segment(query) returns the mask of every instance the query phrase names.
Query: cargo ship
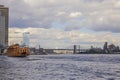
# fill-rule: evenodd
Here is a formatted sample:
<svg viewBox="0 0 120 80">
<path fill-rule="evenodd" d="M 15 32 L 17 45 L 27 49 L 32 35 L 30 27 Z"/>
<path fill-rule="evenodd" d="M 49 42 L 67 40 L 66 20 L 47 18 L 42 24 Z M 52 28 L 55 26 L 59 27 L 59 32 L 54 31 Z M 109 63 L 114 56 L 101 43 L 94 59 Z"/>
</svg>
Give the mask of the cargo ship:
<svg viewBox="0 0 120 80">
<path fill-rule="evenodd" d="M 19 46 L 19 44 L 15 44 L 10 46 L 7 48 L 6 54 L 7 56 L 16 57 L 25 57 L 30 55 L 30 49 L 27 47 Z"/>
</svg>

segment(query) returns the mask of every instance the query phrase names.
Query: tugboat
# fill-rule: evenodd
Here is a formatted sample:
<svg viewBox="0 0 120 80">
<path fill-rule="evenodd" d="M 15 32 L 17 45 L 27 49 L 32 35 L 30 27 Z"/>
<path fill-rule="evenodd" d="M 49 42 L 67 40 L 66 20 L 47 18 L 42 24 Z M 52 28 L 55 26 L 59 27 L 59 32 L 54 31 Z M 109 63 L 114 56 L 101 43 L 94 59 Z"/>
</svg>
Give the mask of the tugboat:
<svg viewBox="0 0 120 80">
<path fill-rule="evenodd" d="M 20 44 L 16 44 L 9 46 L 7 49 L 6 54 L 7 56 L 16 57 L 25 57 L 30 55 L 30 49 L 27 47 L 23 47 L 18 45 Z"/>
</svg>

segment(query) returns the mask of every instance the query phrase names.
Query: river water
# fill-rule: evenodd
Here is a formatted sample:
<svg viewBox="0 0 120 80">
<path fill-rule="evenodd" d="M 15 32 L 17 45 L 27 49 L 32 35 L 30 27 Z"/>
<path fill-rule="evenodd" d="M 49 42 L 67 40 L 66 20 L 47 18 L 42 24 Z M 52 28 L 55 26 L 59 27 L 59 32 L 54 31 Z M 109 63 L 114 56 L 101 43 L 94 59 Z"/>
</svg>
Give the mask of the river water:
<svg viewBox="0 0 120 80">
<path fill-rule="evenodd" d="M 0 56 L 0 80 L 120 80 L 120 54 L 77 54 L 73 55 L 31 55 L 27 57 L 14 57 Z"/>
</svg>

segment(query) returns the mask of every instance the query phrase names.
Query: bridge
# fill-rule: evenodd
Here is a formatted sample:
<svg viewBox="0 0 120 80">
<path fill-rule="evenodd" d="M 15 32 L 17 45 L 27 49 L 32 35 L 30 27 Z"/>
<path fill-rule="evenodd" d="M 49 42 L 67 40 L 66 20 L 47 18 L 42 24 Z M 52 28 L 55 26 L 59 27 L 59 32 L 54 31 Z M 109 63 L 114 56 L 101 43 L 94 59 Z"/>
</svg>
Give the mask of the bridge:
<svg viewBox="0 0 120 80">
<path fill-rule="evenodd" d="M 49 52 L 53 53 L 52 52 L 54 53 L 61 54 L 73 54 L 74 53 L 74 49 L 45 49 L 44 48 L 45 52 L 51 53 Z M 85 52 L 89 49 L 76 49 L 76 53 L 83 52 Z"/>
</svg>

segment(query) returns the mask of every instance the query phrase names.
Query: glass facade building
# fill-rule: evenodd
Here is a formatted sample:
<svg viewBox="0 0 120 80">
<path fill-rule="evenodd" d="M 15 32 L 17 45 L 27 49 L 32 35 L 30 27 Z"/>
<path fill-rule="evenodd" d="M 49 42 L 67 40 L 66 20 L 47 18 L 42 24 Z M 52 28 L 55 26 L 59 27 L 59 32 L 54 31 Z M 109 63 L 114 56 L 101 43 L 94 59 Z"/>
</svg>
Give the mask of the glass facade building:
<svg viewBox="0 0 120 80">
<path fill-rule="evenodd" d="M 9 9 L 8 8 L 3 6 L 4 5 L 0 5 L 0 46 L 7 46 L 8 44 L 8 20 L 9 14 L 8 16 L 9 12 Z"/>
</svg>

